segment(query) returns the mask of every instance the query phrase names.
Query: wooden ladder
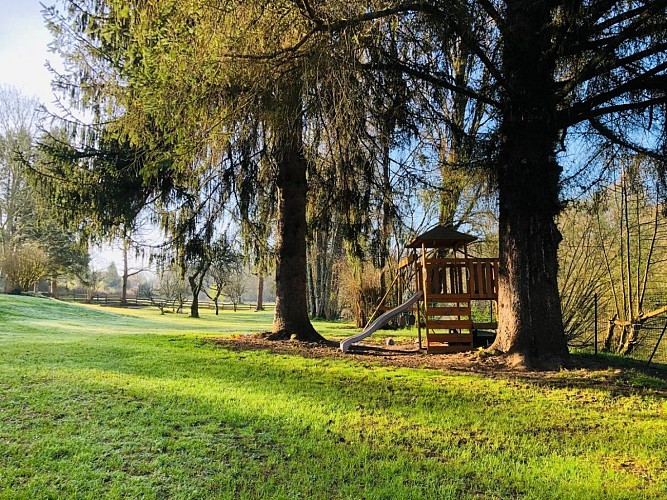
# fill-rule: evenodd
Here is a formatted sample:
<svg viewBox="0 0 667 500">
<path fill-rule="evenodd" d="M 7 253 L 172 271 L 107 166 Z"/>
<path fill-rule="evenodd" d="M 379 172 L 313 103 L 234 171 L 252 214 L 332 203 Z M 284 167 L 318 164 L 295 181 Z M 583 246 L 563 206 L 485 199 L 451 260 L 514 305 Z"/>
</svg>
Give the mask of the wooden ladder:
<svg viewBox="0 0 667 500">
<path fill-rule="evenodd" d="M 470 297 L 462 294 L 458 296 L 450 294 L 429 294 L 425 304 L 427 353 L 451 353 L 468 351 L 473 349 L 473 326 L 471 314 L 471 302 Z"/>
</svg>

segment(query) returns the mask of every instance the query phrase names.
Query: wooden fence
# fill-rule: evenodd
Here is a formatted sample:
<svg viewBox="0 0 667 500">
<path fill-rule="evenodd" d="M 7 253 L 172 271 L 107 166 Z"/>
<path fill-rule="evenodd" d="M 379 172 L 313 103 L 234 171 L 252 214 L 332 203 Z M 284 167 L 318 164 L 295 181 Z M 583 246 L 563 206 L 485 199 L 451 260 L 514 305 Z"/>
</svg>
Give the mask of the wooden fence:
<svg viewBox="0 0 667 500">
<path fill-rule="evenodd" d="M 111 306 L 121 306 L 121 298 L 119 294 L 97 293 L 93 297 L 91 302 L 86 293 L 77 294 L 73 293 L 66 294 L 60 293 L 57 298 L 64 301 L 85 303 L 88 302 L 95 304 Z M 158 307 L 147 297 L 141 297 L 128 295 L 126 305 L 130 307 Z M 215 310 L 215 302 L 208 300 L 199 300 L 199 309 L 204 309 Z M 256 303 L 247 302 L 237 304 L 237 310 L 254 310 L 256 307 Z M 219 311 L 228 311 L 234 308 L 233 303 L 227 302 L 219 302 Z M 187 312 L 191 305 L 191 300 L 183 301 L 183 310 Z M 265 310 L 274 310 L 274 303 L 264 303 L 263 305 Z M 172 310 L 171 302 L 165 309 Z M 159 300 L 155 299 L 156 303 Z"/>
</svg>

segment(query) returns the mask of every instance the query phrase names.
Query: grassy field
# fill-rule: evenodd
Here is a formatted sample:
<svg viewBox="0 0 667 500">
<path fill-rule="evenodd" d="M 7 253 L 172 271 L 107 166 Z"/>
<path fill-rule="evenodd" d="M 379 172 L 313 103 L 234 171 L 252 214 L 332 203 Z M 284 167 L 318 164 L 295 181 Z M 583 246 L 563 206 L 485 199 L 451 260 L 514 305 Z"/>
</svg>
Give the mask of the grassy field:
<svg viewBox="0 0 667 500">
<path fill-rule="evenodd" d="M 613 372 L 563 373 L 548 383 L 537 383 L 525 378 L 503 378 L 421 369 L 394 368 L 348 359 L 315 359 L 257 351 L 234 351 L 206 342 L 201 338 L 266 330 L 270 324 L 270 314 L 225 311 L 219 318 L 209 314 L 198 320 L 181 315 L 160 315 L 155 309 L 121 311 L 64 304 L 52 300 L 0 295 L 0 498 L 208 498 L 667 498 L 667 388 L 662 380 L 640 375 L 614 383 L 598 383 L 613 378 Z M 329 337 L 345 335 L 346 325 L 320 323 L 316 327 Z"/>
</svg>

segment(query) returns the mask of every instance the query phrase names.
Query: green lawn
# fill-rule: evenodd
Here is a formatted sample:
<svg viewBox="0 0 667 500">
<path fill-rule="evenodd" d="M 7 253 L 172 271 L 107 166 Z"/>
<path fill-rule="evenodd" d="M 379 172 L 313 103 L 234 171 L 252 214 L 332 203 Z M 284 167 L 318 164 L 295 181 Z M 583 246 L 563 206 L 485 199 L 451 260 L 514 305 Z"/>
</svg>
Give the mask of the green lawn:
<svg viewBox="0 0 667 500">
<path fill-rule="evenodd" d="M 206 336 L 268 330 L 271 313 L 224 312 L 218 317 L 208 314 L 198 321 L 182 315 L 161 315 L 154 309 L 122 311 L 64 304 L 49 299 L 0 296 L 0 498 L 92 498 L 97 497 L 204 498 L 667 498 L 667 386 L 649 375 L 623 379 L 616 384 L 597 384 L 598 379 L 610 379 L 610 372 L 564 373 L 552 383 L 449 372 L 385 367 L 348 359 L 314 359 L 256 351 L 232 351 L 201 340 Z M 317 328 L 328 336 L 345 335 L 344 325 L 318 323 Z"/>
</svg>

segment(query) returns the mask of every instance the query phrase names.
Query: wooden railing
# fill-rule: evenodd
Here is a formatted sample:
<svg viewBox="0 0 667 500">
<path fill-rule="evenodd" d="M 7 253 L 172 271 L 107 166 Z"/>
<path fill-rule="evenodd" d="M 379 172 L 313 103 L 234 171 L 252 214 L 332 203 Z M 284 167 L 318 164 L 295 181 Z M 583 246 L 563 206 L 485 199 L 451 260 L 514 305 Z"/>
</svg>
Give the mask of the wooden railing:
<svg viewBox="0 0 667 500">
<path fill-rule="evenodd" d="M 426 270 L 425 274 L 427 291 L 428 295 L 468 295 L 468 271 L 466 259 L 425 259 Z"/>
<path fill-rule="evenodd" d="M 485 258 L 487 259 L 469 259 L 469 288 L 472 299 L 493 299 L 497 300 L 498 296 L 498 273 L 499 259 Z"/>
<path fill-rule="evenodd" d="M 462 298 L 467 295 L 471 300 L 497 299 L 498 287 L 498 259 L 467 258 L 447 258 L 445 259 L 426 259 L 422 261 L 425 268 L 425 286 L 427 295 L 453 296 L 451 298 Z"/>
</svg>

